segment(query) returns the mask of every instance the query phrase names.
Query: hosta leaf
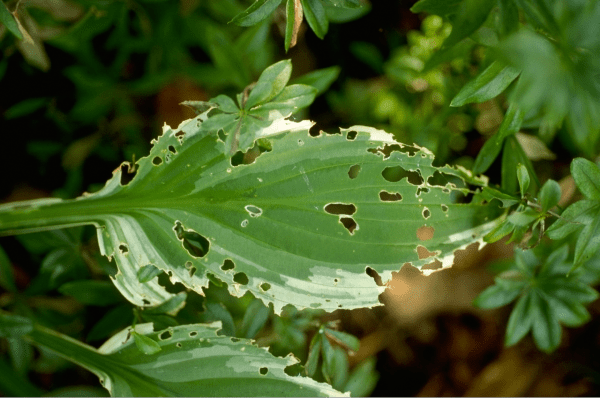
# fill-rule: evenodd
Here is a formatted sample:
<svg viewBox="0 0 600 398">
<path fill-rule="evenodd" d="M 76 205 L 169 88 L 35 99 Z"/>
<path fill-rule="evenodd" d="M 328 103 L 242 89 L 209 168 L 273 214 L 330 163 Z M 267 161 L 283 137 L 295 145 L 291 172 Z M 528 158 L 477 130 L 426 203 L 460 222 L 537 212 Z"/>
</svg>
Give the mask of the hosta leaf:
<svg viewBox="0 0 600 398">
<path fill-rule="evenodd" d="M 479 240 L 496 225 L 500 210 L 495 203 L 487 205 L 477 194 L 471 203 L 457 203 L 455 198 L 468 195 L 467 183 L 486 185 L 462 169 L 432 166 L 433 156 L 427 149 L 397 143 L 390 134 L 368 127 L 356 126 L 337 134 L 314 137 L 308 134 L 309 122 L 296 123 L 280 119 L 257 132 L 256 138 L 269 139 L 273 150 L 261 154 L 252 164 L 233 166 L 222 141 L 214 132 L 200 132 L 205 114 L 182 123 L 175 131 L 167 126 L 147 157 L 137 162 L 137 174 L 126 186 L 121 184 L 122 172 L 119 168 L 101 191 L 75 200 L 54 202 L 31 202 L 27 205 L 4 205 L 0 214 L 0 233 L 37 228 L 59 227 L 69 224 L 96 224 L 101 252 L 116 259 L 119 271 L 113 282 L 128 300 L 142 306 L 159 304 L 171 296 L 154 280 L 143 284 L 137 280 L 137 269 L 150 263 L 166 272 L 172 280 L 197 291 L 208 285 L 208 272 L 228 284 L 230 293 L 238 297 L 249 291 L 266 304 L 272 303 L 278 315 L 284 305 L 291 304 L 299 308 L 312 307 L 332 311 L 338 308 L 355 308 L 379 305 L 378 296 L 383 290 L 367 272 L 371 269 L 379 273 L 384 283 L 408 261 L 418 268 L 439 259 L 443 268 L 453 265 L 454 251 Z M 224 267 L 228 260 L 234 267 Z"/>
<path fill-rule="evenodd" d="M 133 334 L 130 327 L 114 336 L 97 350 L 65 336 L 39 326 L 27 337 L 30 341 L 45 347 L 93 372 L 99 377 L 102 384 L 113 396 L 338 396 L 342 394 L 329 386 L 306 377 L 286 375 L 284 369 L 298 361 L 293 357 L 279 358 L 272 355 L 265 349 L 251 344 L 249 340 L 216 335 L 220 325 L 215 323 L 180 326 L 158 332 L 152 332 L 152 324 L 137 325 Z M 146 353 L 141 352 L 136 345 L 135 340 L 147 343 Z"/>
</svg>

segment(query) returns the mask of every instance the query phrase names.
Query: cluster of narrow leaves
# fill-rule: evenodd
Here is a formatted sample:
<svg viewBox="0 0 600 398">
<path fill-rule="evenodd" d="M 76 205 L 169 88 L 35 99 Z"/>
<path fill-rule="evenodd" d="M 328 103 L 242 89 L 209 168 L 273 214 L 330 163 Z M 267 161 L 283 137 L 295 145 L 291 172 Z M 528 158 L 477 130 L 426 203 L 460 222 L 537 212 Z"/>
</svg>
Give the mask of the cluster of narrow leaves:
<svg viewBox="0 0 600 398">
<path fill-rule="evenodd" d="M 550 210 L 560 202 L 561 190 L 558 182 L 551 179 L 547 180 L 539 191 L 536 198 L 530 198 L 528 192 L 531 180 L 528 170 L 524 165 L 518 164 L 516 170 L 521 195 L 520 199 L 515 196 L 509 195 L 490 187 L 483 187 L 483 195 L 490 199 L 499 199 L 502 203 L 503 207 L 511 209 L 510 213 L 506 213 L 506 218 L 484 238 L 487 242 L 495 242 L 512 233 L 507 243 L 514 242 L 520 242 L 523 248 L 528 248 L 537 245 L 540 241 L 545 231 L 545 220 L 549 217 L 558 215 Z M 533 236 L 525 236 L 531 227 Z"/>
<path fill-rule="evenodd" d="M 566 276 L 571 266 L 568 260 L 569 250 L 568 245 L 564 245 L 549 255 L 543 255 L 541 249 L 537 255 L 534 250 L 523 251 L 518 248 L 515 252 L 515 259 L 504 272 L 495 278 L 495 284 L 481 293 L 473 303 L 479 307 L 489 309 L 506 305 L 517 299 L 509 319 L 506 331 L 505 344 L 509 346 L 515 344 L 531 330 L 535 342 L 539 349 L 548 352 L 555 350 L 560 344 L 562 332 L 561 324 L 570 327 L 580 326 L 591 318 L 585 306 L 597 298 L 599 294 L 584 281 L 584 272 L 573 272 Z M 549 247 L 540 247 L 547 251 Z"/>
<path fill-rule="evenodd" d="M 572 204 L 562 213 L 562 217 L 549 228 L 547 233 L 549 237 L 556 240 L 564 238 L 577 231 L 577 238 L 575 247 L 573 267 L 578 267 L 587 261 L 600 250 L 600 168 L 591 161 L 581 158 L 575 158 L 571 165 L 571 173 L 578 188 L 585 198 Z"/>
<path fill-rule="evenodd" d="M 330 21 L 339 22 L 350 20 L 359 17 L 368 11 L 367 5 L 359 0 L 286 0 L 285 11 L 286 20 L 285 37 L 285 48 L 286 52 L 296 44 L 298 34 L 303 18 L 306 18 L 307 22 L 318 38 L 323 39 L 328 30 Z M 247 9 L 235 17 L 231 22 L 235 23 L 241 26 L 251 26 L 259 23 L 272 15 L 282 2 L 284 0 L 255 0 L 255 2 Z"/>
<path fill-rule="evenodd" d="M 322 324 L 311 341 L 309 349 L 309 355 L 305 367 L 306 374 L 313 377 L 318 371 L 319 365 L 325 380 L 335 388 L 341 391 L 350 391 L 353 396 L 363 396 L 362 392 L 371 390 L 377 381 L 377 375 L 373 373 L 374 364 L 374 358 L 363 362 L 351 372 L 349 371 L 348 352 L 358 352 L 360 341 L 354 336 L 334 329 Z"/>
<path fill-rule="evenodd" d="M 597 21 L 600 17 L 600 1 L 512 0 L 463 0 L 450 2 L 443 0 L 421 0 L 412 7 L 412 12 L 426 12 L 439 15 L 449 19 L 453 27 L 450 36 L 444 41 L 442 49 L 429 61 L 429 67 L 449 59 L 455 58 L 477 43 L 490 49 L 488 56 L 491 60 L 489 65 L 473 80 L 463 87 L 453 100 L 450 106 L 461 106 L 471 103 L 479 103 L 492 99 L 508 89 L 510 106 L 501 130 L 478 155 L 474 172 L 484 172 L 499 152 L 502 143 L 508 135 L 513 134 L 523 125 L 539 128 L 541 138 L 549 141 L 563 124 L 572 137 L 573 145 L 584 154 L 590 156 L 597 152 L 600 139 L 600 81 L 597 74 L 600 69 L 600 38 Z M 505 149 L 505 156 L 518 158 L 520 154 Z"/>
</svg>

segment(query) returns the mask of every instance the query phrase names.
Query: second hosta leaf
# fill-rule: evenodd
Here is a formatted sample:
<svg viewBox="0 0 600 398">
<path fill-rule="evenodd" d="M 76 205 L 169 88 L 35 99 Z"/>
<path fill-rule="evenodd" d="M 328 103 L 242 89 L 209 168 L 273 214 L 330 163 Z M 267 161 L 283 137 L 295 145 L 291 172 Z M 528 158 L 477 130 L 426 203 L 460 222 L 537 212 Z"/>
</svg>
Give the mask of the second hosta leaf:
<svg viewBox="0 0 600 398">
<path fill-rule="evenodd" d="M 455 198 L 469 193 L 466 182 L 485 185 L 464 171 L 448 167 L 432 167 L 433 156 L 427 149 L 396 143 L 390 134 L 367 127 L 357 126 L 342 130 L 342 134 L 312 136 L 308 134 L 311 122 L 294 123 L 281 118 L 258 133 L 257 138 L 269 139 L 273 150 L 261 154 L 253 163 L 234 166 L 217 131 L 206 132 L 201 129 L 206 113 L 181 124 L 177 130 L 166 126 L 147 157 L 137 161 L 137 175 L 126 185 L 121 184 L 122 172 L 119 168 L 101 191 L 75 200 L 52 202 L 32 202 L 19 208 L 13 206 L 0 211 L 0 233 L 27 229 L 59 227 L 77 224 L 96 224 L 102 253 L 116 258 L 119 270 L 114 283 L 128 299 L 138 305 L 157 304 L 171 296 L 154 279 L 142 284 L 136 272 L 149 263 L 166 272 L 171 279 L 197 291 L 208 284 L 208 273 L 228 283 L 230 293 L 239 297 L 249 290 L 266 304 L 273 303 L 277 314 L 286 304 L 326 309 L 370 307 L 379 304 L 378 296 L 383 290 L 366 271 L 376 270 L 385 282 L 407 262 L 419 267 L 439 259 L 444 267 L 452 264 L 454 251 L 479 240 L 496 225 L 497 208 L 476 199 L 469 203 L 456 203 Z"/>
</svg>

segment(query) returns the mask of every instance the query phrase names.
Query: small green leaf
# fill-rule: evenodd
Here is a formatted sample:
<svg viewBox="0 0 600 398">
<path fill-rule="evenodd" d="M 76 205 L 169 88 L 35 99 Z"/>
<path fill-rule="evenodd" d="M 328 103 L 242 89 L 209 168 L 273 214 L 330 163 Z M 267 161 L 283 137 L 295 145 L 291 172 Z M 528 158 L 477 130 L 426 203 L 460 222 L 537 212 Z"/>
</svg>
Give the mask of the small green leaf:
<svg viewBox="0 0 600 398">
<path fill-rule="evenodd" d="M 280 4 L 282 0 L 256 0 L 251 6 L 241 13 L 237 15 L 230 21 L 240 26 L 248 27 L 257 24 L 270 16 Z"/>
<path fill-rule="evenodd" d="M 292 65 L 290 60 L 283 60 L 270 66 L 263 71 L 256 84 L 252 90 L 245 104 L 244 109 L 250 109 L 255 106 L 263 104 L 274 98 L 282 92 L 287 84 L 291 75 Z"/>
<path fill-rule="evenodd" d="M 344 387 L 348 379 L 349 373 L 349 365 L 348 358 L 345 351 L 340 346 L 335 346 L 332 351 L 333 353 L 331 361 L 329 364 L 328 372 L 331 376 L 332 386 L 336 389 L 340 390 L 344 390 Z"/>
<path fill-rule="evenodd" d="M 318 96 L 322 94 L 327 91 L 330 86 L 338 77 L 340 73 L 341 69 L 339 66 L 331 66 L 331 67 L 315 70 L 299 77 L 295 79 L 290 83 L 295 84 L 301 84 L 310 86 L 315 87 L 318 91 L 316 95 Z"/>
<path fill-rule="evenodd" d="M 328 30 L 328 26 L 329 22 L 326 16 L 325 10 L 320 0 L 302 0 L 302 3 L 304 11 L 304 15 L 309 25 L 318 38 L 323 39 Z"/>
<path fill-rule="evenodd" d="M 519 11 L 517 6 L 513 0 L 499 0 L 498 3 L 499 7 L 498 30 L 502 37 L 507 36 L 512 33 L 516 31 L 519 27 Z"/>
<path fill-rule="evenodd" d="M 19 39 L 22 40 L 23 36 L 20 30 L 17 22 L 12 14 L 8 9 L 4 3 L 4 2 L 0 1 L 0 22 L 14 35 Z"/>
<path fill-rule="evenodd" d="M 71 282 L 63 284 L 58 290 L 62 294 L 73 297 L 82 304 L 100 306 L 105 306 L 117 303 L 122 302 L 123 298 L 113 284 L 110 282 L 91 280 L 83 280 L 81 281 Z"/>
<path fill-rule="evenodd" d="M 363 397 L 370 396 L 377 383 L 379 376 L 375 368 L 376 362 L 376 357 L 369 357 L 354 368 L 344 388 L 345 391 L 349 391 L 352 397 Z"/>
<path fill-rule="evenodd" d="M 478 155 L 473 166 L 473 173 L 478 174 L 485 172 L 492 164 L 500 152 L 505 139 L 505 138 L 518 132 L 523 121 L 524 115 L 515 105 L 511 104 L 507 112 L 497 133 L 485 143 Z"/>
<path fill-rule="evenodd" d="M 546 352 L 550 352 L 557 348 L 560 343 L 562 333 L 562 329 L 557 319 L 552 312 L 548 302 L 542 298 L 537 291 L 530 292 L 531 298 L 532 333 L 537 347 L 541 350 Z"/>
<path fill-rule="evenodd" d="M 463 40 L 476 31 L 487 19 L 496 1 L 488 0 L 462 0 L 458 7 L 456 16 L 452 22 L 452 30 L 450 36 L 444 41 L 443 46 L 447 48 L 451 47 Z"/>
<path fill-rule="evenodd" d="M 333 347 L 327 338 L 323 337 L 321 340 L 321 351 L 323 360 L 322 369 L 323 375 L 328 383 L 332 384 L 332 379 L 334 375 L 331 372 L 332 367 L 333 369 L 334 353 Z M 324 327 L 321 327 L 318 333 L 324 334 Z"/>
<path fill-rule="evenodd" d="M 560 186 L 557 181 L 552 180 L 548 180 L 541 188 L 539 194 L 539 200 L 542 207 L 542 211 L 546 212 L 558 204 L 561 196 L 561 190 Z"/>
<path fill-rule="evenodd" d="M 530 183 L 530 179 L 529 174 L 526 167 L 523 164 L 519 163 L 517 169 L 517 177 L 519 184 L 521 195 L 523 197 L 524 197 L 529 187 Z"/>
<path fill-rule="evenodd" d="M 412 6 L 410 10 L 414 13 L 426 12 L 430 14 L 444 16 L 456 13 L 461 2 L 461 0 L 420 0 Z"/>
<path fill-rule="evenodd" d="M 309 352 L 307 361 L 305 365 L 306 373 L 308 376 L 312 377 L 315 375 L 319 361 L 321 350 L 322 341 L 323 335 L 320 333 L 316 333 L 313 337 L 310 344 Z"/>
<path fill-rule="evenodd" d="M 236 336 L 236 330 L 235 323 L 231 314 L 224 304 L 220 302 L 216 302 L 211 300 L 207 300 L 204 304 L 206 310 L 203 315 L 203 321 L 221 321 L 222 325 L 222 330 L 225 335 L 232 336 Z"/>
<path fill-rule="evenodd" d="M 134 331 L 131 331 L 131 335 L 133 336 L 135 343 L 138 349 L 143 353 L 147 355 L 152 355 L 157 353 L 162 350 L 161 346 L 154 340 L 147 336 L 138 333 Z"/>
<path fill-rule="evenodd" d="M 338 343 L 340 343 L 349 349 L 356 352 L 360 346 L 360 340 L 356 337 L 350 334 L 339 331 L 333 330 L 325 327 L 324 331 L 327 336 L 331 338 Z"/>
<path fill-rule="evenodd" d="M 496 189 L 489 187 L 483 187 L 482 192 L 482 196 L 485 200 L 490 201 L 497 199 L 502 202 L 502 207 L 507 208 L 512 206 L 520 202 L 518 197 L 506 194 Z"/>
<path fill-rule="evenodd" d="M 301 109 L 310 105 L 314 100 L 317 93 L 317 89 L 311 86 L 298 84 L 288 86 L 276 97 L 272 101 L 254 108 L 248 114 L 270 121 L 287 117 Z"/>
<path fill-rule="evenodd" d="M 586 262 L 600 249 L 600 218 L 595 218 L 592 222 L 585 226 L 578 236 L 575 248 L 574 261 L 574 268 Z"/>
<path fill-rule="evenodd" d="M 587 224 L 591 223 L 595 217 L 600 216 L 600 205 L 597 201 L 585 200 L 581 200 L 572 204 L 562 213 L 561 217 L 552 224 L 548 229 L 546 233 L 551 239 L 558 240 L 563 238 L 574 232 L 583 228 Z"/>
<path fill-rule="evenodd" d="M 270 309 L 263 304 L 261 300 L 255 299 L 247 308 L 243 318 L 239 336 L 247 338 L 254 338 L 259 331 L 263 328 L 269 318 L 270 313 Z"/>
<path fill-rule="evenodd" d="M 175 316 L 185 305 L 185 302 L 187 298 L 187 292 L 180 292 L 164 302 L 165 303 L 160 304 L 157 306 L 144 309 L 142 313 L 149 314 L 167 314 Z"/>
<path fill-rule="evenodd" d="M 524 286 L 525 282 L 519 281 L 521 283 L 515 284 L 514 289 L 507 289 L 503 286 L 497 284 L 489 287 L 485 290 L 474 300 L 473 304 L 478 307 L 484 309 L 488 309 L 497 308 L 508 304 L 517 298 L 517 297 L 521 292 Z M 496 278 L 497 280 L 502 278 Z"/>
<path fill-rule="evenodd" d="M 0 286 L 6 290 L 13 293 L 17 291 L 16 287 L 12 268 L 12 264 L 2 247 L 0 247 Z"/>
<path fill-rule="evenodd" d="M 150 281 L 163 272 L 162 270 L 151 264 L 149 264 L 140 268 L 137 272 L 137 277 L 139 282 L 141 283 L 145 283 Z"/>
<path fill-rule="evenodd" d="M 503 190 L 510 193 L 519 191 L 517 175 L 517 168 L 518 164 L 522 164 L 527 168 L 529 176 L 536 186 L 541 186 L 532 164 L 530 160 L 525 153 L 519 142 L 514 135 L 510 135 L 505 139 L 502 159 L 501 178 L 501 186 Z"/>
<path fill-rule="evenodd" d="M 239 109 L 235 102 L 228 96 L 220 94 L 216 97 L 211 99 L 208 103 L 213 103 L 217 106 L 220 111 L 227 113 L 238 113 Z"/>
<path fill-rule="evenodd" d="M 501 93 L 516 79 L 519 74 L 518 70 L 497 60 L 496 60 L 473 80 L 467 83 L 452 100 L 450 106 L 457 107 L 472 103 L 481 103 L 496 97 Z"/>
<path fill-rule="evenodd" d="M 286 28 L 285 32 L 284 45 L 286 53 L 296 44 L 299 27 L 303 18 L 303 13 L 301 3 L 299 0 L 287 0 L 286 5 Z"/>
<path fill-rule="evenodd" d="M 484 241 L 488 243 L 493 243 L 501 239 L 509 234 L 514 230 L 515 226 L 507 220 L 502 223 L 498 225 L 484 237 Z"/>
<path fill-rule="evenodd" d="M 505 343 L 506 346 L 512 346 L 522 339 L 529 331 L 532 325 L 532 318 L 530 315 L 531 300 L 532 301 L 530 293 L 525 293 L 517 302 L 510 315 L 506 330 Z"/>
<path fill-rule="evenodd" d="M 600 200 L 600 170 L 596 164 L 584 158 L 575 158 L 571 164 L 571 173 L 577 186 L 584 196 L 589 199 Z"/>
<path fill-rule="evenodd" d="M 28 318 L 17 315 L 6 313 L 0 313 L 0 337 L 13 338 L 20 337 L 27 334 L 33 330 L 33 325 L 32 321 Z"/>
</svg>

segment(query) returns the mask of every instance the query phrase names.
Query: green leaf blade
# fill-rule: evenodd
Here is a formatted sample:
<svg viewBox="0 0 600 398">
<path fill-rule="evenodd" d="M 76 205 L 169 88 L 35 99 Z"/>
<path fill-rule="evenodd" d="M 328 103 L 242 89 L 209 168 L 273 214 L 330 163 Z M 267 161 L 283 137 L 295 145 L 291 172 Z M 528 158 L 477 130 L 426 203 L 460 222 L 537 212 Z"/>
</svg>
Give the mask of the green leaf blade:
<svg viewBox="0 0 600 398">
<path fill-rule="evenodd" d="M 324 39 L 326 32 L 327 34 L 329 24 L 324 7 L 320 0 L 302 0 L 302 3 L 304 11 L 304 15 L 309 25 L 317 37 L 321 39 Z"/>
<path fill-rule="evenodd" d="M 592 162 L 583 158 L 575 158 L 571 165 L 571 173 L 577 186 L 586 198 L 596 200 L 600 200 L 600 168 Z"/>
<path fill-rule="evenodd" d="M 18 23 L 12 14 L 8 9 L 4 3 L 5 2 L 0 2 L 0 22 L 15 36 L 20 40 L 24 38 L 19 28 Z"/>
<path fill-rule="evenodd" d="M 230 22 L 245 27 L 251 26 L 257 24 L 270 16 L 280 4 L 282 0 L 256 0 L 251 6 L 241 13 L 235 16 Z"/>
<path fill-rule="evenodd" d="M 283 60 L 272 65 L 264 70 L 250 94 L 243 109 L 250 109 L 255 106 L 263 104 L 274 98 L 282 92 L 287 84 L 291 75 L 292 65 L 290 60 Z"/>
<path fill-rule="evenodd" d="M 496 97 L 501 93 L 516 79 L 519 74 L 518 70 L 499 61 L 494 61 L 491 65 L 478 75 L 475 79 L 468 82 L 452 100 L 450 106 L 455 107 L 459 107 L 471 103 L 481 103 Z"/>
</svg>

